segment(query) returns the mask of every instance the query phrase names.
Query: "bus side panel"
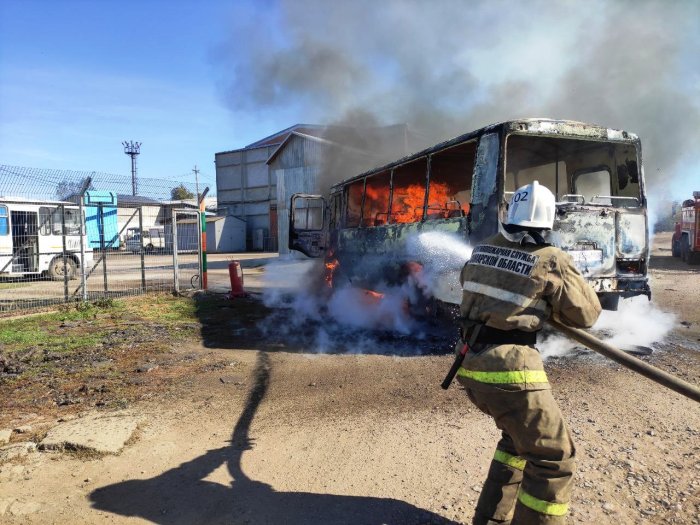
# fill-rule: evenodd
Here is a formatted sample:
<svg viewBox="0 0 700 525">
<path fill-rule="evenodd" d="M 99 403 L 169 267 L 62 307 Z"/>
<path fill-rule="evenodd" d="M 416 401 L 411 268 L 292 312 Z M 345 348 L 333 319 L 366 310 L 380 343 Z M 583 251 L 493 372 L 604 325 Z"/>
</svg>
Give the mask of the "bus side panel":
<svg viewBox="0 0 700 525">
<path fill-rule="evenodd" d="M 390 225 L 367 228 L 354 228 L 339 230 L 337 238 L 337 258 L 340 264 L 334 282 L 341 286 L 350 283 L 356 286 L 373 290 L 388 286 L 401 286 L 407 277 L 407 262 L 417 262 L 424 266 L 429 265 L 430 253 L 421 249 L 416 250 L 413 243 L 421 233 L 432 232 L 440 232 L 453 235 L 466 242 L 468 238 L 467 218 L 454 218 L 445 220 Z M 457 305 L 461 300 L 461 288 L 459 284 L 459 274 L 462 268 L 460 263 L 454 267 L 433 269 L 435 273 L 431 275 L 434 287 L 434 296 L 439 300 Z"/>
</svg>

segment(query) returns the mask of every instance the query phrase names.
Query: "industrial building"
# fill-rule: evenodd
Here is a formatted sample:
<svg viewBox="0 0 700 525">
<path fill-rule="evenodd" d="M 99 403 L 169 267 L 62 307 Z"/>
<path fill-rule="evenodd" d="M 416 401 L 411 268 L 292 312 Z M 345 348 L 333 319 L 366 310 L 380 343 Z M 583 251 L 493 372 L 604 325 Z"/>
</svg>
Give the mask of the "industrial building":
<svg viewBox="0 0 700 525">
<path fill-rule="evenodd" d="M 325 126 L 305 124 L 297 124 L 239 149 L 215 154 L 218 214 L 235 216 L 245 222 L 246 251 L 277 251 L 281 254 L 288 254 L 289 200 L 293 193 L 325 193 L 332 183 L 386 161 L 397 158 L 419 149 L 420 143 L 418 136 L 408 130 L 406 124 L 359 129 L 341 126 Z"/>
</svg>

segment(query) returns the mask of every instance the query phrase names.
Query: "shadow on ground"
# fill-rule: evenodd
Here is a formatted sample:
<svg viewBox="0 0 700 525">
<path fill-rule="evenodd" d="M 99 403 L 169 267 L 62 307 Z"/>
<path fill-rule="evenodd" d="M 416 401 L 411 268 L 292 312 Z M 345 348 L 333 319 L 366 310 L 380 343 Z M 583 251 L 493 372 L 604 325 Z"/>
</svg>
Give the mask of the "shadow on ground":
<svg viewBox="0 0 700 525">
<path fill-rule="evenodd" d="M 268 485 L 248 478 L 241 468 L 241 460 L 244 452 L 255 447 L 248 430 L 258 407 L 264 398 L 269 384 L 270 368 L 268 355 L 261 352 L 258 357 L 255 383 L 249 395 L 243 412 L 234 428 L 230 446 L 214 450 L 151 479 L 125 481 L 97 489 L 89 495 L 93 508 L 121 515 L 140 517 L 156 523 L 169 525 L 230 523 L 237 524 L 360 524 L 374 525 L 385 524 L 457 524 L 438 515 L 397 499 L 295 492 L 278 492 Z M 230 487 L 203 479 L 222 465 L 226 465 L 234 481 Z"/>
<path fill-rule="evenodd" d="M 650 261 L 649 265 L 651 269 L 667 270 L 694 273 L 700 273 L 700 265 L 691 265 L 683 261 L 678 257 L 674 257 L 670 255 L 670 249 L 668 255 L 652 255 Z"/>
</svg>

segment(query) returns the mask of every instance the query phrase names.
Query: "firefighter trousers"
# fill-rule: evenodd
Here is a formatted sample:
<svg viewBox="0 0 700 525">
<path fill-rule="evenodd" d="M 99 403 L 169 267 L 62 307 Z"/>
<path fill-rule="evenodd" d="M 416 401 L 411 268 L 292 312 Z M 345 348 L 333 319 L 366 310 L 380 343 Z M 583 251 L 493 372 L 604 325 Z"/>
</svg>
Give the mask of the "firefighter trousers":
<svg viewBox="0 0 700 525">
<path fill-rule="evenodd" d="M 533 390 L 505 391 L 495 387 L 474 389 L 465 385 L 466 394 L 480 410 L 494 418 L 496 425 L 502 432 L 502 437 L 498 443 L 475 512 L 473 525 L 509 524 L 514 525 L 560 525 L 565 523 L 572 486 L 572 481 L 575 465 L 575 447 L 557 404 L 550 390 Z"/>
</svg>

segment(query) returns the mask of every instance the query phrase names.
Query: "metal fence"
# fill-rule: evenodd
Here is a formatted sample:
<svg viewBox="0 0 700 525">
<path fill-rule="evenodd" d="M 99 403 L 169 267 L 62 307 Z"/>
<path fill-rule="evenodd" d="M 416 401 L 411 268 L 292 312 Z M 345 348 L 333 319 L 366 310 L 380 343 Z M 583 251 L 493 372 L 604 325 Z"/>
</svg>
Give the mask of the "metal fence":
<svg viewBox="0 0 700 525">
<path fill-rule="evenodd" d="M 100 298 L 139 294 L 149 291 L 180 291 L 200 288 L 202 264 L 202 218 L 195 189 L 191 183 L 168 180 L 140 178 L 138 182 L 139 195 L 132 195 L 131 177 L 92 172 L 35 169 L 0 165 L 0 313 L 37 308 L 64 303 L 96 300 Z"/>
</svg>

